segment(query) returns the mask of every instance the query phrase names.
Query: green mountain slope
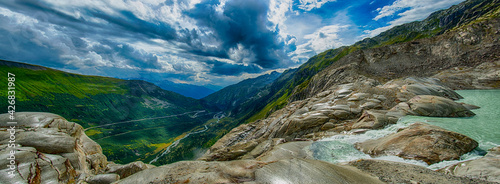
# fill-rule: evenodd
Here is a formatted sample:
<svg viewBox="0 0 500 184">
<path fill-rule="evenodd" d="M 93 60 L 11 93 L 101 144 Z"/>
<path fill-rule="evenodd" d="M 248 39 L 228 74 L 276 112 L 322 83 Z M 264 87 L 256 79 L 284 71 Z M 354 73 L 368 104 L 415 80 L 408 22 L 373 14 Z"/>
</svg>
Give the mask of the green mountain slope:
<svg viewBox="0 0 500 184">
<path fill-rule="evenodd" d="M 17 112 L 28 111 L 49 112 L 58 114 L 80 124 L 87 129 L 86 133 L 101 145 L 109 159 L 118 162 L 128 162 L 138 160 L 147 160 L 162 149 L 176 138 L 211 119 L 213 114 L 205 110 L 198 100 L 185 97 L 176 93 L 164 90 L 150 83 L 137 80 L 123 80 L 105 77 L 78 75 L 39 66 L 7 61 L 0 61 L 0 75 L 6 77 L 0 81 L 0 86 L 7 88 L 7 72 L 15 74 L 16 108 Z M 7 109 L 7 103 L 1 103 L 0 108 Z M 7 93 L 0 93 L 3 99 L 7 99 Z"/>
<path fill-rule="evenodd" d="M 498 0 L 470 0 L 451 7 L 448 9 L 439 11 L 432 14 L 427 18 L 423 20 L 405 24 L 398 26 L 384 32 L 373 38 L 367 38 L 352 45 L 329 50 L 323 52 L 311 58 L 304 64 L 300 66 L 297 70 L 285 77 L 285 81 L 271 84 L 270 87 L 276 90 L 273 96 L 268 97 L 266 105 L 258 110 L 252 112 L 249 118 L 244 122 L 249 122 L 264 118 L 272 112 L 281 108 L 289 102 L 306 98 L 310 91 L 305 90 L 314 75 L 348 55 L 356 51 L 372 48 L 376 48 L 399 43 L 410 42 L 419 39 L 434 37 L 456 28 L 476 21 L 482 17 L 498 16 L 498 12 L 499 4 Z M 255 105 L 263 102 L 262 98 L 253 102 Z"/>
<path fill-rule="evenodd" d="M 238 108 L 247 101 L 251 101 L 256 96 L 265 96 L 268 92 L 262 89 L 267 85 L 271 83 L 279 77 L 281 73 L 275 72 L 271 72 L 273 73 L 263 75 L 256 78 L 247 79 L 240 82 L 236 84 L 228 86 L 202 99 L 202 101 L 208 105 L 214 106 L 224 111 L 230 111 L 237 110 L 233 113 L 237 113 L 242 110 Z"/>
</svg>

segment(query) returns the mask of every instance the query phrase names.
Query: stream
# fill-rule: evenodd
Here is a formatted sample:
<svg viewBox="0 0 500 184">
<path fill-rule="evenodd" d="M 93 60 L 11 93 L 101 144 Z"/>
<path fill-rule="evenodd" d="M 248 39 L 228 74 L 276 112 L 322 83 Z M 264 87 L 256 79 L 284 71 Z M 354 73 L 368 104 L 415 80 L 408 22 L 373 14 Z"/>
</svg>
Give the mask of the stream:
<svg viewBox="0 0 500 184">
<path fill-rule="evenodd" d="M 408 116 L 399 119 L 398 123 L 379 130 L 372 130 L 368 131 L 364 134 L 354 135 L 337 135 L 323 139 L 314 143 L 309 147 L 309 151 L 315 159 L 336 163 L 345 162 L 361 159 L 376 159 L 402 162 L 419 165 L 436 170 L 462 161 L 476 159 L 484 156 L 487 150 L 500 145 L 500 90 L 461 90 L 456 92 L 465 98 L 459 101 L 460 102 L 480 106 L 480 109 L 472 110 L 477 116 L 465 118 L 447 118 Z M 478 148 L 462 156 L 460 160 L 444 161 L 430 165 L 422 161 L 410 160 L 405 159 L 395 156 L 384 156 L 372 158 L 371 156 L 357 150 L 353 145 L 357 142 L 363 142 L 367 140 L 380 138 L 393 133 L 396 133 L 398 129 L 408 126 L 416 122 L 423 122 L 466 135 L 477 141 L 479 144 Z"/>
</svg>

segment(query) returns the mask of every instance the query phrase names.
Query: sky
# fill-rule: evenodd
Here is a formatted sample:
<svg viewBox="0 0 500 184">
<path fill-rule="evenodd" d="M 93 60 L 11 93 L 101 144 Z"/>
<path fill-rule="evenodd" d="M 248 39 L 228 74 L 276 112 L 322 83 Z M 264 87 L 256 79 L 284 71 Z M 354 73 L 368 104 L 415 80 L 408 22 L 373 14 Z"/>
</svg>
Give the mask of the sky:
<svg viewBox="0 0 500 184">
<path fill-rule="evenodd" d="M 287 69 L 297 67 L 304 63 L 311 57 L 326 50 L 352 44 L 364 38 L 371 37 L 400 24 L 424 19 L 433 12 L 459 3 L 464 0 L 62 0 L 1 0 L 0 8 L 0 59 L 36 64 L 74 73 L 114 77 L 125 79 L 143 79 L 149 81 L 169 80 L 173 82 L 207 86 L 223 87 L 250 78 L 275 71 L 281 72 Z"/>
</svg>

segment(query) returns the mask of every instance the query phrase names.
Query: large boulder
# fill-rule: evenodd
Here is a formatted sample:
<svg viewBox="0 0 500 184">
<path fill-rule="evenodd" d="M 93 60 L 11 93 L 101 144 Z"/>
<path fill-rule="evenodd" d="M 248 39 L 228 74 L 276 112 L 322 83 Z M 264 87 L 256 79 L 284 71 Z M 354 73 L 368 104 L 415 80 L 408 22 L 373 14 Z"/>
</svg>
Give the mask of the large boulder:
<svg viewBox="0 0 500 184">
<path fill-rule="evenodd" d="M 471 151 L 479 144 L 474 140 L 464 135 L 443 129 L 439 127 L 422 123 L 415 123 L 397 133 L 373 140 L 369 140 L 361 143 L 356 143 L 355 147 L 365 153 L 373 156 L 390 155 L 395 155 L 407 159 L 421 160 L 429 164 L 436 163 L 445 160 L 452 160 L 459 159 L 461 155 Z"/>
<path fill-rule="evenodd" d="M 11 140 L 11 134 L 9 129 L 11 125 L 6 123 L 10 118 L 9 114 L 0 114 L 0 150 L 0 158 L 3 157 L 7 158 L 11 156 L 10 152 L 14 151 L 15 161 L 17 165 L 17 169 L 12 178 L 7 174 L 11 169 L 7 165 L 10 160 L 4 159 L 0 159 L 0 181 L 8 181 L 14 183 L 71 183 L 79 180 L 79 175 L 93 175 L 103 173 L 107 163 L 107 159 L 102 153 L 102 149 L 98 144 L 87 137 L 81 126 L 73 122 L 69 122 L 60 116 L 50 113 L 28 112 L 19 112 L 15 114 L 16 121 L 15 147 L 9 147 L 7 146 Z"/>
<path fill-rule="evenodd" d="M 414 78 L 410 77 L 405 79 L 406 84 L 402 86 L 402 91 L 407 91 L 415 94 L 416 95 L 430 95 L 444 97 L 454 100 L 458 100 L 458 99 L 464 98 L 461 96 L 452 89 L 444 85 L 439 79 L 433 78 Z"/>
<path fill-rule="evenodd" d="M 403 102 L 399 104 L 391 110 L 394 111 L 401 111 L 409 115 L 423 116 L 438 117 L 470 117 L 476 115 L 462 104 L 454 101 L 447 98 L 437 96 L 427 95 L 419 95 L 414 97 L 407 102 Z"/>
<path fill-rule="evenodd" d="M 368 183 L 372 184 L 383 183 L 377 178 L 364 173 L 355 168 L 336 165 L 322 161 L 305 159 L 296 158 L 292 159 L 289 159 L 277 161 L 264 166 L 255 172 L 255 183 L 303 183 L 326 184 L 342 184 L 346 183 L 355 184 L 364 184 Z"/>
<path fill-rule="evenodd" d="M 89 184 L 109 184 L 119 180 L 120 178 L 121 177 L 117 174 L 101 174 L 93 176 L 92 176 L 86 179 L 85 181 Z"/>
<path fill-rule="evenodd" d="M 403 183 L 428 184 L 449 183 L 472 184 L 489 184 L 492 182 L 488 182 L 477 179 L 474 179 L 449 175 L 444 173 L 436 172 L 430 169 L 421 166 L 399 162 L 380 160 L 363 159 L 349 162 L 348 165 L 355 167 L 364 172 L 372 175 L 377 177 L 384 182 L 389 183 Z"/>
<path fill-rule="evenodd" d="M 360 118 L 352 125 L 352 129 L 380 129 L 385 127 L 386 125 L 391 124 L 395 124 L 402 115 L 397 113 L 390 112 L 390 113 L 384 110 L 366 110 L 368 111 L 364 111 Z"/>
<path fill-rule="evenodd" d="M 285 142 L 285 140 L 281 138 L 275 138 L 273 139 L 264 141 L 258 145 L 251 151 L 243 156 L 241 159 L 254 159 L 256 158 L 265 152 L 270 150 L 271 149 L 275 146 L 281 143 Z"/>
<path fill-rule="evenodd" d="M 45 153 L 54 154 L 67 153 L 71 153 L 75 151 L 76 138 L 62 132 L 60 132 L 56 129 L 47 129 L 43 128 L 35 131 L 27 131 L 19 129 L 16 133 L 16 143 L 26 147 L 34 147 L 39 151 Z M 0 135 L 0 144 L 7 144 L 9 140 L 8 137 L 10 134 L 3 132 Z"/>
<path fill-rule="evenodd" d="M 314 142 L 310 141 L 295 141 L 293 142 L 289 142 L 277 145 L 273 149 L 266 152 L 258 157 L 257 156 L 257 160 L 266 162 L 279 161 L 277 160 L 288 159 L 297 158 L 312 159 L 312 154 L 308 153 L 308 152 L 305 148 L 309 146 Z"/>
<path fill-rule="evenodd" d="M 141 161 L 137 161 L 135 162 L 129 163 L 124 165 L 120 164 L 110 163 L 108 164 L 106 169 L 106 173 L 113 173 L 119 175 L 122 179 L 127 177 L 131 175 L 146 169 L 153 168 L 157 166 L 146 164 Z"/>
<path fill-rule="evenodd" d="M 315 183 L 319 184 L 324 183 L 332 184 L 341 183 L 383 183 L 376 178 L 363 173 L 356 169 L 351 167 L 336 166 L 330 163 L 314 160 L 300 159 L 295 158 L 271 162 L 261 162 L 253 160 L 219 161 L 206 162 L 202 161 L 183 161 L 150 169 L 145 170 L 118 181 L 114 184 L 161 183 L 283 183 Z"/>
<path fill-rule="evenodd" d="M 485 156 L 479 159 L 475 160 L 467 161 L 452 165 L 442 169 L 443 172 L 457 176 L 464 176 L 472 178 L 476 178 L 494 182 L 500 183 L 500 146 L 490 149 L 489 151 Z"/>
<path fill-rule="evenodd" d="M 500 86 L 500 60 L 497 59 L 491 62 L 483 62 L 479 65 L 474 67 L 465 67 L 467 66 L 454 67 L 447 70 L 442 71 L 432 77 L 438 78 L 449 86 L 455 89 L 498 89 Z"/>
<path fill-rule="evenodd" d="M 128 184 L 149 183 L 153 184 L 166 183 L 240 183 L 248 181 L 254 181 L 255 177 L 255 170 L 256 170 L 264 165 L 264 163 L 253 160 L 239 160 L 235 161 L 219 162 L 215 161 L 211 162 L 197 161 L 183 161 L 144 170 L 119 181 L 115 184 Z"/>
</svg>

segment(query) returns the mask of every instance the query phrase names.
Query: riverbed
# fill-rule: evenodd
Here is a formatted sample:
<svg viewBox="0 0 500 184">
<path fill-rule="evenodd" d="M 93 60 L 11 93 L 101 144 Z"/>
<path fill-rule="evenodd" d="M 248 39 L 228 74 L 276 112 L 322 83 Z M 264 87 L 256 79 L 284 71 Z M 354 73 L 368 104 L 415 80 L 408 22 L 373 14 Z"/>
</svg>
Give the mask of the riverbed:
<svg viewBox="0 0 500 184">
<path fill-rule="evenodd" d="M 400 119 L 397 124 L 392 125 L 380 130 L 370 130 L 363 134 L 355 135 L 337 135 L 323 139 L 314 143 L 309 147 L 309 151 L 315 159 L 336 163 L 345 162 L 361 159 L 368 159 L 372 157 L 354 148 L 354 143 L 382 137 L 397 132 L 398 129 L 406 127 L 416 122 L 423 122 L 441 127 L 445 129 L 466 135 L 477 141 L 479 144 L 478 148 L 462 156 L 460 160 L 446 161 L 430 165 L 420 161 L 403 159 L 396 156 L 388 156 L 376 157 L 372 159 L 388 160 L 409 163 L 424 166 L 433 169 L 439 169 L 458 162 L 468 160 L 480 158 L 485 154 L 487 150 L 500 145 L 500 90 L 460 90 L 456 92 L 465 98 L 458 101 L 460 102 L 480 106 L 480 109 L 472 110 L 477 116 L 466 118 L 446 118 L 407 116 Z"/>
</svg>

